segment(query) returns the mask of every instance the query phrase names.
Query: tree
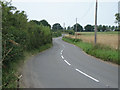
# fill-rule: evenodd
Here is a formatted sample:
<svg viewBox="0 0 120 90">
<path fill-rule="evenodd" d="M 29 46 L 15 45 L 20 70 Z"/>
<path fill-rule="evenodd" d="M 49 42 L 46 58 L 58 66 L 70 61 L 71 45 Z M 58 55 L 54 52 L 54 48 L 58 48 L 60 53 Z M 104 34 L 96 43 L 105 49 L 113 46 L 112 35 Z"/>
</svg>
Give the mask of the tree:
<svg viewBox="0 0 120 90">
<path fill-rule="evenodd" d="M 52 27 L 53 32 L 54 31 L 63 30 L 63 28 L 59 23 L 55 23 Z"/>
<path fill-rule="evenodd" d="M 112 31 L 115 30 L 115 26 L 112 26 L 111 29 Z"/>
<path fill-rule="evenodd" d="M 83 31 L 83 27 L 79 24 L 77 22 L 77 32 L 82 32 Z M 73 29 L 76 33 L 76 23 L 73 27 Z"/>
<path fill-rule="evenodd" d="M 115 26 L 115 31 L 119 31 L 119 27 L 117 26 Z"/>
<path fill-rule="evenodd" d="M 85 31 L 90 32 L 94 31 L 94 27 L 93 26 L 88 24 L 89 25 L 87 25 L 84 27 Z"/>
<path fill-rule="evenodd" d="M 101 31 L 102 29 L 102 25 L 99 25 L 97 28 L 98 31 Z"/>
<path fill-rule="evenodd" d="M 115 23 L 116 21 L 116 23 L 120 23 L 120 13 L 116 13 L 115 15 L 116 19 Z"/>
<path fill-rule="evenodd" d="M 29 22 L 33 22 L 37 24 L 38 25 L 43 24 L 41 25 L 47 26 L 51 28 L 51 25 L 45 20 L 38 21 L 36 20 L 32 20 Z"/>
<path fill-rule="evenodd" d="M 106 26 L 104 25 L 103 24 L 102 31 L 106 31 Z"/>
<path fill-rule="evenodd" d="M 47 26 L 51 28 L 51 26 L 46 20 L 42 20 L 41 19 L 40 24 L 44 24 L 42 25 Z"/>
<path fill-rule="evenodd" d="M 47 26 L 43 26 L 41 23 L 39 26 L 39 21 L 34 20 L 28 21 L 27 16 L 24 11 L 17 10 L 17 8 L 13 6 L 8 2 L 1 2 L 0 0 L 0 9 L 2 6 L 2 48 L 2 67 L 3 65 L 2 72 L 3 70 L 2 76 L 3 74 L 2 80 L 2 84 L 3 84 L 2 88 L 17 88 L 16 85 L 17 84 L 16 81 L 17 80 L 16 71 L 15 67 L 12 66 L 17 65 L 18 65 L 19 62 L 22 62 L 18 60 L 22 60 L 24 56 L 24 52 L 32 50 L 37 49 L 39 50 L 41 46 L 45 46 L 47 44 L 46 48 L 47 46 L 48 48 L 48 44 L 52 44 L 52 38 L 50 28 Z M 7 82 L 12 82 L 12 84 L 10 83 Z M 11 78 L 11 76 L 13 77 L 15 78 Z M 1 14 L 1 10 L 0 12 Z M 10 73 L 11 72 L 13 73 Z"/>
<path fill-rule="evenodd" d="M 30 22 L 32 22 L 38 25 L 40 25 L 40 22 L 36 20 L 30 20 Z"/>
<path fill-rule="evenodd" d="M 67 30 L 70 30 L 72 28 L 69 26 L 68 25 Z"/>
</svg>

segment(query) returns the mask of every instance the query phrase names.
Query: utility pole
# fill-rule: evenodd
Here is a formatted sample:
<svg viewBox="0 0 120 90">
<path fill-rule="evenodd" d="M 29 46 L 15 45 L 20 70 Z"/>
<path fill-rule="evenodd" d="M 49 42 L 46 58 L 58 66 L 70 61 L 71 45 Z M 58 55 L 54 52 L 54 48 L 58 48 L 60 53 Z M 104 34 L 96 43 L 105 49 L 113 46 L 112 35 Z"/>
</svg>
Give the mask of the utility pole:
<svg viewBox="0 0 120 90">
<path fill-rule="evenodd" d="M 65 23 L 63 23 L 63 32 L 65 29 Z"/>
<path fill-rule="evenodd" d="M 58 24 L 57 26 L 57 32 L 58 30 Z"/>
<path fill-rule="evenodd" d="M 96 0 L 96 4 L 95 11 L 95 39 L 94 43 L 96 46 L 97 38 L 97 11 L 98 5 L 98 1 Z"/>
<path fill-rule="evenodd" d="M 75 39 L 77 39 L 77 17 L 76 20 L 76 28 Z"/>
</svg>

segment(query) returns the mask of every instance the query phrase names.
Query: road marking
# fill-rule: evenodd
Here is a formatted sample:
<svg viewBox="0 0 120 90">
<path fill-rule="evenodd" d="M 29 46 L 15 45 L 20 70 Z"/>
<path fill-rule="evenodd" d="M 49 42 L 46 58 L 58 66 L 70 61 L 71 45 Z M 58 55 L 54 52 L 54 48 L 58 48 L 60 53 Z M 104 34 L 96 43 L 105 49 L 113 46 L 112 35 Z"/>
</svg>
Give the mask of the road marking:
<svg viewBox="0 0 120 90">
<path fill-rule="evenodd" d="M 62 49 L 60 54 L 62 55 L 63 51 Z"/>
<path fill-rule="evenodd" d="M 64 59 L 63 55 L 62 57 L 61 55 L 62 59 Z"/>
<path fill-rule="evenodd" d="M 91 79 L 97 82 L 98 82 L 100 81 L 90 76 L 83 72 L 78 69 L 74 69 L 77 71 Z"/>
<path fill-rule="evenodd" d="M 71 65 L 68 61 L 64 60 L 69 66 Z"/>
<path fill-rule="evenodd" d="M 64 50 L 61 50 L 61 54 L 63 51 Z"/>
</svg>

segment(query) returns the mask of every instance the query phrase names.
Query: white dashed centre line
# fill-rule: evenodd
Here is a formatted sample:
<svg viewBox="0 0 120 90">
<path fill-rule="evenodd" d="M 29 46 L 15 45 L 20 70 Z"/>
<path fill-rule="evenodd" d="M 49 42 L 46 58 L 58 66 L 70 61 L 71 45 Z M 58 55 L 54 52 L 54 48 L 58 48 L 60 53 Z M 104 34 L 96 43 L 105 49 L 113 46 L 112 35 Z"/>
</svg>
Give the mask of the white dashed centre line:
<svg viewBox="0 0 120 90">
<path fill-rule="evenodd" d="M 78 69 L 75 69 L 75 70 L 89 78 L 95 81 L 95 82 L 99 82 L 100 81 L 96 79 L 85 73 Z M 64 59 L 63 54 L 62 56 L 63 50 L 61 50 L 61 54 L 60 52 L 61 56 L 61 58 Z M 71 64 L 66 60 L 63 61 L 70 66 Z"/>
<path fill-rule="evenodd" d="M 62 59 L 64 59 L 63 55 L 62 57 L 61 55 Z"/>
<path fill-rule="evenodd" d="M 71 65 L 68 61 L 64 60 L 69 66 Z"/>
<path fill-rule="evenodd" d="M 78 69 L 74 69 L 77 71 L 91 79 L 97 82 L 98 82 L 100 81 L 90 76 L 83 72 Z"/>
<path fill-rule="evenodd" d="M 63 51 L 64 50 L 61 50 L 61 54 Z"/>
</svg>

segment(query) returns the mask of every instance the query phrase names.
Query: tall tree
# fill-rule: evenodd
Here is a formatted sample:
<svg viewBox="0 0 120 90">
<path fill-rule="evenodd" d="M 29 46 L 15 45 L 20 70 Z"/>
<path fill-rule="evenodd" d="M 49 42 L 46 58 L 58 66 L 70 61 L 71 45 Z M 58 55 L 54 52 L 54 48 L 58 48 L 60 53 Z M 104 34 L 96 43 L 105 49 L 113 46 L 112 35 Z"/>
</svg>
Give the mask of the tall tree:
<svg viewBox="0 0 120 90">
<path fill-rule="evenodd" d="M 52 27 L 52 30 L 55 31 L 59 30 L 63 30 L 63 28 L 59 23 L 55 23 Z"/>
<path fill-rule="evenodd" d="M 69 26 L 68 25 L 67 30 L 70 30 L 72 28 Z"/>
<path fill-rule="evenodd" d="M 106 31 L 106 26 L 104 25 L 103 24 L 102 31 Z"/>
<path fill-rule="evenodd" d="M 43 24 L 41 25 L 47 26 L 51 28 L 51 25 L 45 20 L 38 21 L 36 20 L 32 20 L 29 22 L 33 22 L 37 24 L 38 25 Z"/>
<path fill-rule="evenodd" d="M 120 13 L 116 13 L 115 15 L 116 19 L 116 23 L 120 23 Z"/>
<path fill-rule="evenodd" d="M 100 31 L 102 30 L 102 25 L 98 25 L 97 30 Z"/>
<path fill-rule="evenodd" d="M 94 31 L 94 27 L 93 26 L 88 24 L 89 25 L 87 25 L 84 27 L 85 31 L 90 32 Z"/>
<path fill-rule="evenodd" d="M 51 28 L 51 26 L 46 20 L 42 20 L 41 19 L 40 24 L 44 24 L 42 25 L 47 26 Z"/>
<path fill-rule="evenodd" d="M 78 23 L 77 24 L 77 32 L 82 32 L 83 31 L 83 27 Z M 73 29 L 76 33 L 76 23 L 73 27 Z"/>
</svg>

